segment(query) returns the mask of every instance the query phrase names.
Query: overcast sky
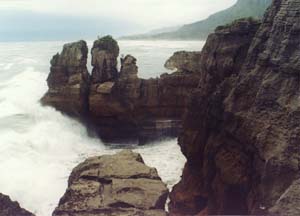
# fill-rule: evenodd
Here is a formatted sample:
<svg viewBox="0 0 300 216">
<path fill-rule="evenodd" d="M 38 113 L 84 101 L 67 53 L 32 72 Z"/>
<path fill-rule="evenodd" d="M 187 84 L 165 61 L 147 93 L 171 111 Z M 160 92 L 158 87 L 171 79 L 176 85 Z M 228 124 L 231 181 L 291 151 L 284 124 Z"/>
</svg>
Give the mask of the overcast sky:
<svg viewBox="0 0 300 216">
<path fill-rule="evenodd" d="M 29 23 L 38 21 L 40 17 L 47 15 L 47 20 L 51 19 L 51 16 L 56 17 L 76 17 L 76 20 L 82 19 L 91 20 L 108 25 L 114 26 L 117 28 L 124 26 L 124 33 L 146 31 L 156 28 L 174 26 L 201 20 L 216 12 L 232 6 L 237 0 L 0 0 L 0 28 L 6 28 L 7 26 L 18 25 L 16 22 L 12 24 L 12 20 L 24 19 Z M 64 21 L 56 23 L 62 25 Z M 33 17 L 29 13 L 35 14 Z M 21 17 L 24 11 L 23 19 Z M 24 23 L 20 23 L 19 25 L 24 25 Z M 119 32 L 115 34 L 123 34 Z"/>
</svg>

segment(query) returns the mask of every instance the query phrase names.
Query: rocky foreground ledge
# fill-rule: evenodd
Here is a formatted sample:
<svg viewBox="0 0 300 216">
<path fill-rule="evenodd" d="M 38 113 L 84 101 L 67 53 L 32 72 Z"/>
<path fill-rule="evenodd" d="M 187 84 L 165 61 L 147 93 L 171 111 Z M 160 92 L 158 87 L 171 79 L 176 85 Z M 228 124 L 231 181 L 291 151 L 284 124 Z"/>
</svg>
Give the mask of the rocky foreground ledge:
<svg viewBox="0 0 300 216">
<path fill-rule="evenodd" d="M 0 215 L 3 216 L 34 216 L 33 214 L 26 210 L 20 207 L 19 203 L 13 201 L 7 196 L 0 193 Z"/>
<path fill-rule="evenodd" d="M 146 79 L 142 79 L 138 78 L 138 72 L 137 61 L 134 56 L 128 55 L 121 59 L 121 68 L 118 72 L 117 65 L 117 59 L 119 55 L 119 47 L 117 42 L 108 35 L 95 41 L 91 51 L 93 69 L 91 75 L 87 72 L 87 58 L 88 50 L 86 42 L 82 41 L 66 44 L 60 54 L 55 55 L 51 61 L 51 67 L 49 76 L 47 80 L 49 90 L 42 99 L 42 104 L 52 106 L 61 111 L 72 116 L 78 117 L 88 123 L 98 134 L 105 141 L 116 139 L 119 141 L 126 139 L 137 139 L 142 142 L 152 138 L 157 138 L 165 136 L 177 136 L 181 126 L 181 118 L 188 102 L 188 97 L 192 90 L 197 87 L 199 78 L 197 62 L 201 55 L 196 52 L 191 52 L 177 53 L 167 62 L 166 67 L 173 69 L 177 69 L 177 72 L 170 74 L 163 74 L 160 78 Z M 179 55 L 181 61 L 177 61 Z"/>
<path fill-rule="evenodd" d="M 54 211 L 53 216 L 105 216 L 109 215 L 114 216 L 168 216 L 164 210 L 169 191 L 166 186 L 161 180 L 156 170 L 145 165 L 141 156 L 128 150 L 125 150 L 115 155 L 106 155 L 98 157 L 90 158 L 76 167 L 72 172 L 68 184 L 68 188 L 65 194 L 61 199 L 58 206 Z"/>
<path fill-rule="evenodd" d="M 114 155 L 106 155 L 89 158 L 85 161 L 74 168 L 69 178 L 67 190 L 59 202 L 58 206 L 53 212 L 52 216 L 147 216 L 168 216 L 167 212 L 165 211 L 166 201 L 168 197 L 169 191 L 165 183 L 163 183 L 155 168 L 148 167 L 144 162 L 140 154 L 135 153 L 129 150 L 124 150 Z M 7 196 L 0 194 L 0 216 L 35 216 L 21 207 L 18 203 L 13 201 Z"/>
</svg>

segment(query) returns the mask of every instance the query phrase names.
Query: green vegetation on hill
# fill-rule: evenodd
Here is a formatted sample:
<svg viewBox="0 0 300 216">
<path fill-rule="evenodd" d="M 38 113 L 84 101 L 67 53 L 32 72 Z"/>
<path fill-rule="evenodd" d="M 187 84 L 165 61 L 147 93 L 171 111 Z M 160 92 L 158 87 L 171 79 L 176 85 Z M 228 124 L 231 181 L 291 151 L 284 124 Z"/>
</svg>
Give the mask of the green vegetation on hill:
<svg viewBox="0 0 300 216">
<path fill-rule="evenodd" d="M 180 40 L 202 40 L 207 38 L 208 34 L 212 33 L 217 26 L 224 25 L 228 24 L 237 19 L 248 17 L 252 17 L 257 19 L 261 19 L 266 9 L 272 2 L 272 0 L 238 0 L 236 4 L 229 8 L 212 15 L 204 20 L 182 26 L 182 27 L 175 31 L 162 33 L 154 35 L 137 35 L 125 37 L 121 39 L 130 39 L 134 40 L 139 39 L 157 39 Z"/>
</svg>

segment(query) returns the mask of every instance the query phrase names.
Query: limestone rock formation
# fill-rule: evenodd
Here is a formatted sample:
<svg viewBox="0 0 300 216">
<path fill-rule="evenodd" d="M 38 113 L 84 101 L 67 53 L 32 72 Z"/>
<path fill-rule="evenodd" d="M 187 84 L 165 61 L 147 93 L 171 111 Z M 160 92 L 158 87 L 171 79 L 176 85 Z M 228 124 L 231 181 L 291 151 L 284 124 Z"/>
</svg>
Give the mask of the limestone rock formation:
<svg viewBox="0 0 300 216">
<path fill-rule="evenodd" d="M 125 216 L 166 216 L 167 214 L 164 210 L 166 201 L 168 194 L 168 190 L 166 186 L 161 180 L 157 173 L 156 169 L 146 166 L 143 161 L 140 155 L 129 150 L 125 150 L 115 155 L 106 155 L 87 159 L 87 160 L 79 165 L 73 170 L 69 179 L 68 188 L 65 194 L 61 199 L 59 205 L 54 211 L 53 216 L 104 216 L 109 215 L 116 216 L 120 215 Z"/>
<path fill-rule="evenodd" d="M 198 90 L 191 95 L 190 103 L 184 118 L 184 130 L 179 139 L 179 143 L 187 160 L 181 182 L 175 186 L 171 194 L 171 201 L 170 205 L 171 215 L 268 215 L 299 215 L 300 146 L 300 93 L 299 89 L 300 23 L 300 0 L 274 0 L 272 5 L 267 11 L 261 24 L 250 20 L 237 22 L 230 26 L 218 28 L 215 34 L 210 36 L 202 52 L 201 63 L 200 82 Z"/>
<path fill-rule="evenodd" d="M 123 59 L 121 59 L 121 63 L 120 78 L 123 79 L 134 79 L 138 78 L 137 73 L 138 75 L 138 68 L 136 64 L 136 58 L 130 55 L 128 55 Z"/>
<path fill-rule="evenodd" d="M 0 215 L 3 216 L 34 216 L 33 214 L 24 209 L 20 207 L 19 203 L 15 202 L 14 202 L 7 196 L 0 193 Z"/>
<path fill-rule="evenodd" d="M 198 73 L 186 74 L 177 74 L 165 75 L 158 79 L 149 79 L 147 80 L 138 78 L 138 70 L 136 58 L 131 55 L 128 55 L 121 59 L 121 67 L 119 75 L 111 80 L 103 80 L 99 83 L 95 82 L 91 85 L 89 97 L 89 119 L 97 132 L 104 141 L 131 139 L 138 139 L 140 143 L 156 137 L 167 136 L 176 136 L 181 128 L 181 124 L 180 120 L 183 113 L 184 108 L 187 104 L 187 99 L 189 94 L 198 84 L 198 79 L 193 78 Z M 119 53 L 116 42 L 114 45 L 103 45 L 103 42 L 96 45 L 102 44 L 102 49 L 107 48 L 115 57 Z M 113 49 L 106 47 L 114 47 Z"/>
<path fill-rule="evenodd" d="M 184 56 L 184 63 L 181 62 L 177 64 L 178 69 L 183 71 L 170 74 L 164 74 L 160 78 L 152 79 L 142 79 L 138 78 L 138 70 L 136 58 L 131 55 L 121 59 L 121 69 L 118 73 L 117 66 L 117 58 L 119 54 L 119 47 L 117 42 L 110 36 L 106 36 L 95 41 L 92 50 L 92 60 L 93 70 L 90 78 L 86 67 L 87 59 L 87 47 L 85 42 L 81 41 L 65 45 L 62 53 L 54 56 L 51 62 L 51 71 L 48 78 L 48 82 L 49 90 L 42 99 L 42 103 L 46 105 L 50 105 L 67 114 L 78 117 L 95 130 L 104 141 L 119 141 L 126 140 L 142 142 L 165 136 L 177 136 L 181 128 L 181 118 L 187 105 L 189 94 L 198 86 L 199 74 L 195 70 L 199 68 L 197 63 L 201 53 L 186 53 Z M 174 61 L 180 61 L 178 57 L 171 63 L 175 65 Z"/>
<path fill-rule="evenodd" d="M 136 77 L 135 73 L 125 72 L 127 65 L 122 68 L 120 78 L 114 83 L 110 85 L 110 94 L 104 93 L 100 93 L 96 88 L 92 88 L 89 96 L 90 118 L 96 130 L 102 139 L 121 138 L 119 139 L 130 138 L 138 138 L 140 142 L 145 142 L 150 139 L 157 137 L 168 136 L 175 136 L 179 133 L 181 126 L 181 118 L 188 101 L 189 94 L 197 87 L 199 78 L 197 73 L 189 74 L 177 74 L 165 75 L 160 78 L 144 80 Z M 135 68 L 135 64 L 128 66 Z"/>
<path fill-rule="evenodd" d="M 176 52 L 166 61 L 165 66 L 167 69 L 171 70 L 175 70 L 178 72 L 199 72 L 200 70 L 200 64 L 199 64 L 201 56 L 201 52 L 196 52 L 178 51 L 180 52 Z"/>
<path fill-rule="evenodd" d="M 92 50 L 92 64 L 93 68 L 92 75 L 92 83 L 103 83 L 108 81 L 112 81 L 116 79 L 118 75 L 117 64 L 117 60 L 119 53 L 119 47 L 117 41 L 116 41 L 110 36 L 105 36 L 95 41 Z"/>
<path fill-rule="evenodd" d="M 87 62 L 87 56 L 88 50 L 87 45 L 85 41 L 80 41 L 64 45 L 63 50 L 61 54 L 57 54 L 52 58 L 51 63 L 50 73 L 47 80 L 49 90 L 42 99 L 42 103 L 45 105 L 51 105 L 57 109 L 62 111 L 71 115 L 77 116 L 82 115 L 86 113 L 88 109 L 88 101 L 89 83 L 90 77 L 86 66 Z"/>
<path fill-rule="evenodd" d="M 258 21 L 250 18 L 248 19 L 242 19 L 234 21 L 231 25 L 221 26 L 216 29 L 214 34 L 209 35 L 206 43 L 202 51 L 201 59 L 199 61 L 201 77 L 200 83 L 201 87 L 206 88 L 203 86 L 210 82 L 214 82 L 214 84 L 218 84 L 231 75 L 239 73 L 241 67 L 244 62 L 246 56 L 253 37 L 256 33 L 261 23 Z"/>
</svg>

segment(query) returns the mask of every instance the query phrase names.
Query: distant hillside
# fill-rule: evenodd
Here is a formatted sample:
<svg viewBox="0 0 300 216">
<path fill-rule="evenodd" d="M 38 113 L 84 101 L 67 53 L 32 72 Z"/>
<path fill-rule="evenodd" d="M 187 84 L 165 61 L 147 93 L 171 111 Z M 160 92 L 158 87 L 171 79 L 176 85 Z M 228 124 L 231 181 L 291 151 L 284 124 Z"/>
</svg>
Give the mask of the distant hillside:
<svg viewBox="0 0 300 216">
<path fill-rule="evenodd" d="M 170 27 L 155 29 L 145 33 L 133 35 L 131 36 L 124 36 L 118 39 L 126 39 L 133 40 L 141 38 L 141 39 L 146 38 L 152 39 L 150 38 L 152 37 L 156 37 L 156 35 L 159 35 L 165 33 L 174 32 L 180 29 L 183 26 L 172 26 L 174 27 Z"/>
<path fill-rule="evenodd" d="M 182 26 L 171 26 L 173 27 L 168 27 L 156 29 L 150 31 L 144 34 L 148 35 L 152 35 L 159 34 L 163 33 L 176 31 L 180 29 Z"/>
<path fill-rule="evenodd" d="M 272 2 L 272 0 L 238 0 L 236 4 L 231 7 L 227 9 L 214 14 L 207 18 L 207 19 L 190 24 L 185 25 L 178 29 L 178 30 L 149 35 L 146 34 L 123 37 L 120 39 L 128 39 L 132 40 L 143 39 L 151 39 L 185 40 L 202 40 L 207 38 L 208 34 L 212 33 L 217 26 L 222 25 L 228 24 L 237 19 L 247 17 L 251 17 L 261 19 L 266 9 Z"/>
</svg>

